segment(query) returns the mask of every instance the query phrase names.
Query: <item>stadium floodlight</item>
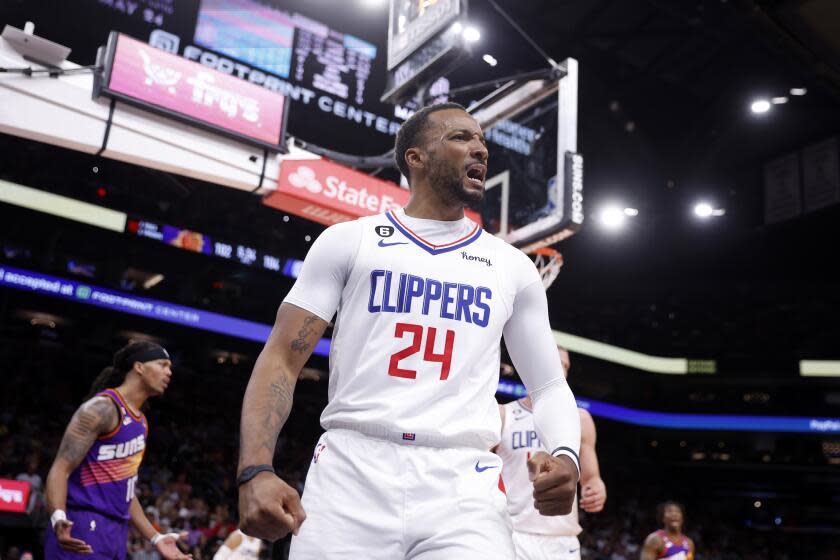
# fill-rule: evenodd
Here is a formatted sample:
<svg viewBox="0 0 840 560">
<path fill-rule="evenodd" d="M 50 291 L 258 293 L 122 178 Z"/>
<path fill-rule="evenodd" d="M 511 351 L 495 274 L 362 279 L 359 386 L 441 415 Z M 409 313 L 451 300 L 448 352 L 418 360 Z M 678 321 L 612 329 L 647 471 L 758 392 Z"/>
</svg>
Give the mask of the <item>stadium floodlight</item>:
<svg viewBox="0 0 840 560">
<path fill-rule="evenodd" d="M 477 42 L 481 37 L 480 31 L 476 27 L 470 26 L 463 29 L 463 37 L 465 41 L 470 42 Z"/>
<path fill-rule="evenodd" d="M 726 212 L 724 208 L 716 208 L 709 203 L 704 201 L 705 202 L 699 202 L 695 205 L 693 210 L 695 215 L 696 216 L 704 220 L 712 217 L 717 217 L 725 215 Z"/>
<path fill-rule="evenodd" d="M 770 100 L 774 105 L 783 104 L 787 103 L 790 99 L 786 96 L 777 96 L 779 97 L 774 97 Z"/>
<path fill-rule="evenodd" d="M 498 60 L 496 58 L 489 54 L 485 54 L 482 58 L 486 63 L 492 67 L 494 67 L 498 64 Z"/>
<path fill-rule="evenodd" d="M 757 99 L 752 102 L 750 108 L 753 114 L 763 114 L 768 112 L 771 107 L 771 103 L 766 99 Z"/>
<path fill-rule="evenodd" d="M 807 88 L 801 87 L 803 88 L 791 88 L 790 90 L 790 94 L 796 96 L 801 96 L 806 95 L 807 91 Z"/>
<path fill-rule="evenodd" d="M 623 211 L 626 216 L 633 217 L 638 216 L 639 212 L 637 208 L 631 208 L 627 207 L 629 208 L 624 208 L 624 211 Z"/>
<path fill-rule="evenodd" d="M 599 214 L 599 220 L 602 226 L 609 230 L 613 230 L 614 231 L 619 229 L 624 225 L 626 217 L 624 211 L 617 206 L 610 205 L 603 208 Z"/>
</svg>

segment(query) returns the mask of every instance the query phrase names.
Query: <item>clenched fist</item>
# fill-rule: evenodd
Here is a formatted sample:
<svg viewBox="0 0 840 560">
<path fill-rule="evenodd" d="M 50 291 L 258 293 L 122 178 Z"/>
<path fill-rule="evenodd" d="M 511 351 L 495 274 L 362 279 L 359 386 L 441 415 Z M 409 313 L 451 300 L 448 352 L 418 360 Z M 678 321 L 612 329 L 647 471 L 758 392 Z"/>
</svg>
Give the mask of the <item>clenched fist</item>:
<svg viewBox="0 0 840 560">
<path fill-rule="evenodd" d="M 240 528 L 245 534 L 273 542 L 284 537 L 290 532 L 296 535 L 306 516 L 301 504 L 298 492 L 271 472 L 263 472 L 239 487 L 239 504 Z"/>
<path fill-rule="evenodd" d="M 571 512 L 576 492 L 578 479 L 578 471 L 572 459 L 564 455 L 554 457 L 545 452 L 541 451 L 534 454 L 528 461 L 529 477 L 534 486 L 534 505 L 541 515 L 552 516 L 566 515 Z"/>
</svg>

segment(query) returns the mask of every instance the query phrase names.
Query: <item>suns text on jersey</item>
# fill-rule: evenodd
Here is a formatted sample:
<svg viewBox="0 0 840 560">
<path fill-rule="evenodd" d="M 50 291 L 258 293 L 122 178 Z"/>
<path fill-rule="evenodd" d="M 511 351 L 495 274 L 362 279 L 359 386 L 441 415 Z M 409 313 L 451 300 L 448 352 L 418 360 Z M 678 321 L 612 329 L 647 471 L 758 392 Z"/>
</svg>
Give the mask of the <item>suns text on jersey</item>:
<svg viewBox="0 0 840 560">
<path fill-rule="evenodd" d="M 412 313 L 426 315 L 438 315 L 443 318 L 474 324 L 485 328 L 489 323 L 491 309 L 488 302 L 492 299 L 492 292 L 490 288 L 482 286 L 473 286 L 468 284 L 447 282 L 400 272 L 398 277 L 390 270 L 373 270 L 370 274 L 370 294 L 368 308 L 369 313 Z"/>
<path fill-rule="evenodd" d="M 98 451 L 97 461 L 105 461 L 115 459 L 121 459 L 140 452 L 145 449 L 145 436 L 141 434 L 124 443 L 101 445 Z"/>
</svg>

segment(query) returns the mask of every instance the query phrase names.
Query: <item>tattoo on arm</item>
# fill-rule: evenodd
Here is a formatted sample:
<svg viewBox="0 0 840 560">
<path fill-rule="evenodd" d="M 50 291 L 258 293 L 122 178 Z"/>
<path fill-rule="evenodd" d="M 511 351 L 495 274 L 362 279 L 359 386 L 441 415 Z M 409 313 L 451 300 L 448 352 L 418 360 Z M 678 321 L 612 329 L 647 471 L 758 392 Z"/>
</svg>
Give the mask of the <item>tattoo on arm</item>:
<svg viewBox="0 0 840 560">
<path fill-rule="evenodd" d="M 270 384 L 271 392 L 270 401 L 265 409 L 264 418 L 264 423 L 267 429 L 262 433 L 266 435 L 261 442 L 261 447 L 269 451 L 273 451 L 276 443 L 277 435 L 287 420 L 291 410 L 293 399 L 294 383 L 284 376 L 282 376 Z"/>
<path fill-rule="evenodd" d="M 117 420 L 117 413 L 113 404 L 105 398 L 94 398 L 81 406 L 75 413 L 66 430 L 57 455 L 73 465 L 78 465 L 98 436 L 112 430 Z"/>
<path fill-rule="evenodd" d="M 314 315 L 310 315 L 304 319 L 303 324 L 298 332 L 298 337 L 291 342 L 290 346 L 292 350 L 298 353 L 304 353 L 311 347 L 311 343 L 306 340 L 314 331 L 312 325 L 320 318 Z"/>
</svg>

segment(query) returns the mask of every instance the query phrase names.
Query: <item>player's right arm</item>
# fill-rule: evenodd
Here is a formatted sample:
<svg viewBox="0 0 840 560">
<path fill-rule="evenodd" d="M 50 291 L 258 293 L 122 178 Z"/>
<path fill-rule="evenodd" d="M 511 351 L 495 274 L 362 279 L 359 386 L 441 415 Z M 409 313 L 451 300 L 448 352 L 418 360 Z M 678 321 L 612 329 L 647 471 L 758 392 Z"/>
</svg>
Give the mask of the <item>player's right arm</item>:
<svg viewBox="0 0 840 560">
<path fill-rule="evenodd" d="M 599 463 L 596 450 L 596 444 L 597 434 L 594 422 L 589 412 L 579 408 L 581 428 L 580 462 L 581 470 L 580 484 L 582 492 L 580 503 L 582 509 L 589 513 L 595 513 L 603 510 L 607 497 L 606 487 L 600 475 Z"/>
<path fill-rule="evenodd" d="M 319 341 L 336 310 L 360 242 L 360 230 L 356 222 L 348 222 L 330 227 L 321 234 L 309 251 L 297 281 L 278 310 L 274 326 L 265 345 L 256 362 L 244 397 L 241 420 L 240 452 L 237 474 L 250 466 L 272 464 L 277 438 L 291 411 L 294 389 L 301 370 Z M 306 516 L 297 491 L 270 472 L 263 472 L 239 487 L 239 510 L 241 529 L 248 535 L 271 541 L 285 537 L 290 532 L 297 533 Z"/>
<path fill-rule="evenodd" d="M 641 551 L 640 560 L 656 560 L 663 547 L 663 543 L 662 540 L 656 532 L 649 534 L 645 541 Z"/>
<path fill-rule="evenodd" d="M 244 397 L 241 421 L 240 454 L 238 473 L 248 466 L 272 464 L 277 438 L 291 410 L 295 385 L 300 372 L 326 328 L 327 322 L 308 311 L 284 302 L 278 310 L 275 325 L 263 350 L 257 360 Z M 297 491 L 270 472 L 264 472 L 239 487 L 239 510 L 242 529 L 247 534 L 272 541 L 282 538 L 290 532 L 297 533 L 305 517 Z"/>
<path fill-rule="evenodd" d="M 100 435 L 113 431 L 119 421 L 119 417 L 113 402 L 108 397 L 94 397 L 80 406 L 71 419 L 65 431 L 56 457 L 47 476 L 46 489 L 46 498 L 48 511 L 54 520 L 53 527 L 60 547 L 65 550 L 80 553 L 92 553 L 92 548 L 82 540 L 73 538 L 70 534 L 73 523 L 71 519 L 66 519 L 66 504 L 69 476 L 79 465 L 93 444 Z"/>
</svg>

